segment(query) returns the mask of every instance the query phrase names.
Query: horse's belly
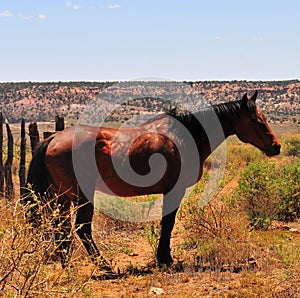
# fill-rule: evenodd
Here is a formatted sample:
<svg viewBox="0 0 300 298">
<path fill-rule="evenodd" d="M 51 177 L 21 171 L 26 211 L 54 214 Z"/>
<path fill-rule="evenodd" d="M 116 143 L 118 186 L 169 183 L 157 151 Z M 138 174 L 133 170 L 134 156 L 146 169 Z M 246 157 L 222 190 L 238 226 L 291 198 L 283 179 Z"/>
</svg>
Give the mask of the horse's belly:
<svg viewBox="0 0 300 298">
<path fill-rule="evenodd" d="M 127 197 L 151 194 L 164 193 L 166 192 L 166 187 L 164 181 L 162 179 L 152 185 L 143 184 L 137 185 L 133 183 L 128 183 L 121 179 L 116 177 L 109 179 L 102 179 L 102 177 L 99 177 L 96 184 L 96 190 L 112 195 Z"/>
</svg>

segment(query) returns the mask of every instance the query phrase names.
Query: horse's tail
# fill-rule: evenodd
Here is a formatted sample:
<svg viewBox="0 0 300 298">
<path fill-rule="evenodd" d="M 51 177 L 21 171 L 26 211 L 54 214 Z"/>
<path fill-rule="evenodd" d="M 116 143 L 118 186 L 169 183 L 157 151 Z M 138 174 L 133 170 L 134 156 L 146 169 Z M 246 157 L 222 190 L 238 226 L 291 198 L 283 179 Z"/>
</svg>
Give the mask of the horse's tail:
<svg viewBox="0 0 300 298">
<path fill-rule="evenodd" d="M 49 186 L 47 176 L 47 172 L 45 164 L 45 155 L 49 144 L 52 138 L 47 139 L 38 144 L 34 151 L 32 159 L 30 163 L 27 177 L 26 186 L 27 188 L 22 198 L 23 203 L 26 207 L 26 217 L 28 221 L 34 224 L 39 224 L 41 219 L 41 211 L 43 208 L 42 204 L 44 204 L 48 195 L 47 193 Z"/>
</svg>

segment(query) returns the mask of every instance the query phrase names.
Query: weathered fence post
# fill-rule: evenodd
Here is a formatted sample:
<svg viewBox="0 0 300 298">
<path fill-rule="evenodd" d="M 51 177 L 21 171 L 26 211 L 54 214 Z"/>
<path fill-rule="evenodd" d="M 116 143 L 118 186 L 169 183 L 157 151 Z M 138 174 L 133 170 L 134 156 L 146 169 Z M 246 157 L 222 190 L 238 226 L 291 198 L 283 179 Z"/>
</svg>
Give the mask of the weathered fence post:
<svg viewBox="0 0 300 298">
<path fill-rule="evenodd" d="M 38 144 L 40 140 L 39 137 L 39 133 L 37 123 L 33 122 L 35 123 L 30 123 L 29 128 L 29 133 L 31 145 L 32 156 L 33 155 L 37 144 Z"/>
<path fill-rule="evenodd" d="M 50 136 L 56 132 L 61 131 L 63 131 L 65 129 L 64 118 L 65 117 L 61 117 L 57 115 L 55 117 L 55 132 L 51 132 L 47 131 L 43 132 L 43 138 L 46 139 Z"/>
<path fill-rule="evenodd" d="M 11 130 L 8 123 L 6 123 L 7 135 L 8 138 L 7 143 L 7 159 L 4 166 L 5 173 L 6 191 L 6 198 L 10 201 L 13 197 L 14 192 L 13 189 L 12 168 L 13 154 L 13 136 L 11 132 Z"/>
<path fill-rule="evenodd" d="M 25 192 L 25 174 L 26 170 L 25 166 L 26 160 L 26 137 L 25 124 L 25 120 L 26 119 L 22 118 L 21 127 L 21 137 L 20 156 L 20 166 L 19 170 L 20 188 L 20 192 L 21 198 Z"/>
<path fill-rule="evenodd" d="M 64 122 L 64 117 L 60 117 L 58 114 L 56 117 L 55 115 L 55 131 L 63 131 L 65 127 Z"/>
<path fill-rule="evenodd" d="M 4 177 L 3 160 L 3 114 L 4 113 L 0 112 L 0 194 L 3 194 L 4 190 Z"/>
</svg>

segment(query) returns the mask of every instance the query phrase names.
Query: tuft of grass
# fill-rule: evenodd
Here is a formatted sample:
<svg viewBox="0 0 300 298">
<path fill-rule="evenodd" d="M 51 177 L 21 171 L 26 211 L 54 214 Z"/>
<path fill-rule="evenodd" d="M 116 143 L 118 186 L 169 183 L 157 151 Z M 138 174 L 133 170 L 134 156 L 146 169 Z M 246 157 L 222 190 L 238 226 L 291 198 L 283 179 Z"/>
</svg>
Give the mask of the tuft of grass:
<svg viewBox="0 0 300 298">
<path fill-rule="evenodd" d="M 185 221 L 185 226 L 187 237 L 186 242 L 189 248 L 194 250 L 194 258 L 196 267 L 200 270 L 206 270 L 208 269 L 217 271 L 228 270 L 237 271 L 250 267 L 250 262 L 252 251 L 250 240 L 250 233 L 247 220 L 244 216 L 238 213 L 238 209 L 232 203 L 231 199 L 225 196 L 222 196 L 211 201 L 205 206 L 200 208 L 197 200 L 193 197 L 186 201 L 184 207 L 186 216 Z"/>
<path fill-rule="evenodd" d="M 131 248 L 123 246 L 119 247 L 118 251 L 121 253 L 123 253 L 129 255 L 133 253 L 133 250 Z"/>
<path fill-rule="evenodd" d="M 53 216 L 42 217 L 41 223 L 38 227 L 34 228 L 24 220 L 27 209 L 18 201 L 11 203 L 1 199 L 0 204 L 1 219 L 0 217 L 0 239 L 1 243 L 0 258 L 0 297 L 15 297 L 54 297 L 52 296 L 62 297 L 72 293 L 83 293 L 85 286 L 93 275 L 82 277 L 72 266 L 76 267 L 78 261 L 75 257 L 76 252 L 74 250 L 70 256 L 68 265 L 64 270 L 57 261 L 56 252 L 59 248 L 54 236 L 56 231 L 54 223 L 56 215 L 54 209 Z M 72 230 L 72 234 L 76 231 Z"/>
<path fill-rule="evenodd" d="M 228 143 L 227 147 L 228 149 L 228 161 L 230 161 L 230 163 L 234 164 L 239 168 L 241 168 L 248 164 L 252 162 L 257 162 L 261 160 L 266 159 L 265 155 L 259 149 L 255 148 L 251 145 L 242 143 L 238 141 L 236 137 L 232 137 L 227 141 Z"/>
<path fill-rule="evenodd" d="M 296 135 L 285 139 L 284 142 L 284 154 L 288 156 L 299 157 L 300 157 L 300 135 Z"/>
<path fill-rule="evenodd" d="M 151 222 L 146 224 L 144 227 L 145 234 L 148 242 L 151 248 L 152 253 L 152 257 L 155 262 L 156 262 L 156 258 L 159 240 L 160 236 L 161 226 L 158 220 L 154 222 Z"/>
</svg>

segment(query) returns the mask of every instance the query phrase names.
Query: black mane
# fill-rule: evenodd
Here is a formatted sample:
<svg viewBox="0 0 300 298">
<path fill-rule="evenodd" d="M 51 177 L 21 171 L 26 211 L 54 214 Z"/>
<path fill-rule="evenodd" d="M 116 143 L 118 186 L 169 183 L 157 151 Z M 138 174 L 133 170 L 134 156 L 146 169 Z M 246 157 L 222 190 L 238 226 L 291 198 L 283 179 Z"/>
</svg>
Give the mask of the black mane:
<svg viewBox="0 0 300 298">
<path fill-rule="evenodd" d="M 208 136 L 216 135 L 222 138 L 226 135 L 234 134 L 234 130 L 231 129 L 233 123 L 240 118 L 242 114 L 246 113 L 250 115 L 253 112 L 255 112 L 256 106 L 253 101 L 248 100 L 246 105 L 241 99 L 237 101 L 229 102 L 213 105 L 195 112 L 183 110 L 178 107 L 173 108 L 166 111 L 166 114 L 178 121 L 189 131 L 197 144 L 209 143 Z M 175 123 L 173 127 L 179 139 L 184 139 L 185 135 L 184 131 Z M 216 119 L 218 119 L 219 123 L 215 123 Z M 223 130 L 218 132 L 219 129 Z"/>
<path fill-rule="evenodd" d="M 228 117 L 233 115 L 237 118 L 239 118 L 241 113 L 242 107 L 242 100 L 238 100 L 236 101 L 228 102 L 214 105 L 205 108 L 193 113 L 189 111 L 181 109 L 179 106 L 177 106 L 166 111 L 166 114 L 179 121 L 187 127 L 191 127 L 191 126 L 196 124 L 194 121 L 199 122 L 197 119 L 203 119 L 204 121 L 208 114 L 213 111 L 220 121 Z M 246 109 L 250 112 L 254 112 L 256 108 L 254 102 L 248 100 Z M 197 118 L 195 116 L 193 115 L 197 115 Z"/>
</svg>

